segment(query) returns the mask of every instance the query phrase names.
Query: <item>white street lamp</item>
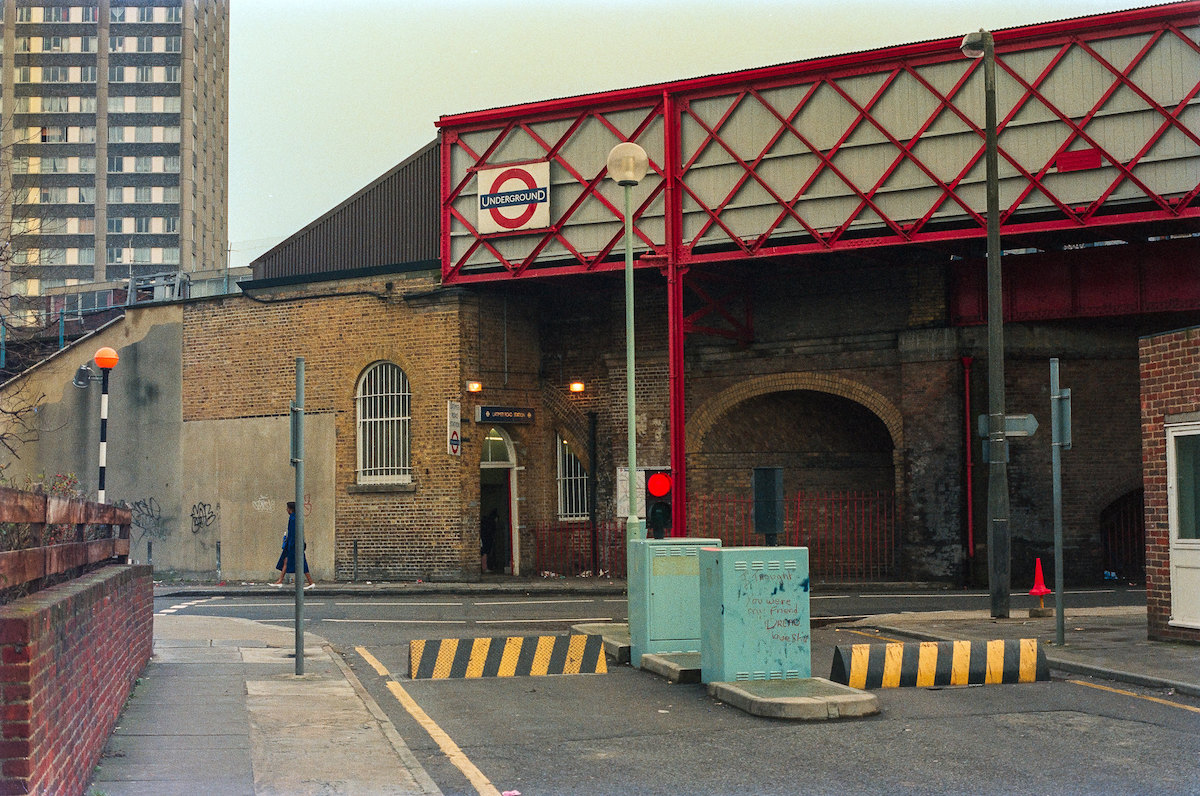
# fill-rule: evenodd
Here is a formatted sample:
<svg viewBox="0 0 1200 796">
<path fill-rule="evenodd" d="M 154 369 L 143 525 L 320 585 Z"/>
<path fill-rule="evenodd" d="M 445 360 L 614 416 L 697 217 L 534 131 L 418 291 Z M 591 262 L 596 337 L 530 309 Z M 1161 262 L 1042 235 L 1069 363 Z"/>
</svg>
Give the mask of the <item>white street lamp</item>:
<svg viewBox="0 0 1200 796">
<path fill-rule="evenodd" d="M 626 545 L 639 535 L 640 528 L 636 511 L 636 457 L 634 321 L 632 203 L 632 190 L 646 175 L 649 165 L 648 156 L 642 147 L 632 142 L 622 142 L 613 147 L 608 156 L 607 163 L 608 176 L 624 188 L 625 295 L 626 321 L 626 373 L 628 477 L 628 510 L 626 530 Z"/>
</svg>

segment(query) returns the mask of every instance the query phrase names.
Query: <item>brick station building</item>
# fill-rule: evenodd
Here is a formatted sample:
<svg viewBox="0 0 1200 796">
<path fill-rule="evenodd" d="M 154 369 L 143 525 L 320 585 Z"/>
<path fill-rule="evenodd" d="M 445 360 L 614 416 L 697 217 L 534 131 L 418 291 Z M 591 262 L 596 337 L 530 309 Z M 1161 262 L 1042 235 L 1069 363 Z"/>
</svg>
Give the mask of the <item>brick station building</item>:
<svg viewBox="0 0 1200 796">
<path fill-rule="evenodd" d="M 606 155 L 620 141 L 636 141 L 651 163 L 633 195 L 636 422 L 638 469 L 670 468 L 675 478 L 672 533 L 759 544 L 749 516 L 754 468 L 783 470 L 784 543 L 808 545 L 815 580 L 827 582 L 910 580 L 986 584 L 987 476 L 974 418 L 987 412 L 983 72 L 949 39 L 441 118 L 437 140 L 256 261 L 241 296 L 184 303 L 179 312 L 182 436 L 193 441 L 231 433 L 242 445 L 283 433 L 296 356 L 306 360 L 306 406 L 317 442 L 309 444 L 321 576 L 471 578 L 479 571 L 480 529 L 497 525 L 490 567 L 523 575 L 563 566 L 551 550 L 574 549 L 578 568 L 620 568 L 626 449 L 623 190 L 606 176 Z M 1013 592 L 1029 589 L 1036 557 L 1053 567 L 1048 361 L 1055 357 L 1073 400 L 1073 448 L 1062 456 L 1067 584 L 1141 581 L 1145 568 L 1139 339 L 1200 323 L 1200 91 L 1200 2 L 1186 2 L 996 32 L 1008 412 L 1039 417 L 1043 430 L 1009 446 Z M 239 543 L 247 563 L 268 557 L 269 544 L 243 545 L 268 488 L 232 493 L 215 478 L 227 555 Z M 252 445 L 236 457 L 214 451 L 214 460 L 252 483 L 261 469 Z M 198 495 L 176 499 L 181 522 Z M 179 543 L 208 544 L 197 526 Z"/>
</svg>

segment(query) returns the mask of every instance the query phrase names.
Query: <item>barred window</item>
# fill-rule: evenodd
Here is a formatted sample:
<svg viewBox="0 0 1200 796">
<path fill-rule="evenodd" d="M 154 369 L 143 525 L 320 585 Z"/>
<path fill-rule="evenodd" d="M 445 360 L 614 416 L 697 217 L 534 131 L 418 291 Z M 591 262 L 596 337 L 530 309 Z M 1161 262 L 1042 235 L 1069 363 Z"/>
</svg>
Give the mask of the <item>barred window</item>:
<svg viewBox="0 0 1200 796">
<path fill-rule="evenodd" d="M 557 446 L 557 456 L 558 516 L 560 520 L 583 520 L 588 518 L 588 476 L 579 459 L 572 451 L 568 442 L 556 434 Z"/>
<path fill-rule="evenodd" d="M 360 378 L 356 393 L 357 439 L 357 484 L 385 483 L 411 483 L 411 395 L 407 376 L 401 368 L 390 362 L 377 362 L 366 369 Z"/>
</svg>

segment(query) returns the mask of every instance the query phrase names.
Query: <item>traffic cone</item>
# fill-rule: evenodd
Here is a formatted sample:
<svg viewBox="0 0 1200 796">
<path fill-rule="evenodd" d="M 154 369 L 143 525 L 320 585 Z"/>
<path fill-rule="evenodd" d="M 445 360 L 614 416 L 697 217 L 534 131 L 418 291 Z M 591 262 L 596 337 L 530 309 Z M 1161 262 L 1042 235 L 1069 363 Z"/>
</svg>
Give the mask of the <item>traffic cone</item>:
<svg viewBox="0 0 1200 796">
<path fill-rule="evenodd" d="M 1053 592 L 1047 587 L 1044 582 L 1042 563 L 1040 558 L 1036 558 L 1034 584 L 1029 594 L 1039 598 L 1039 608 L 1037 610 L 1039 614 L 1045 615 L 1044 596 Z M 1031 617 L 1035 613 L 1031 610 Z"/>
</svg>

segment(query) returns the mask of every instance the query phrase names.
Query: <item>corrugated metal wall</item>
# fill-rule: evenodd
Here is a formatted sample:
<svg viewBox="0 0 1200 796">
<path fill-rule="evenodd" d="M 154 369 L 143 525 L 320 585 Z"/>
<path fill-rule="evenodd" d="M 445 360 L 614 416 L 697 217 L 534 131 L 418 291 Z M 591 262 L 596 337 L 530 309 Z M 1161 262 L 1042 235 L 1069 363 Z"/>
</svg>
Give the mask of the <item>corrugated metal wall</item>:
<svg viewBox="0 0 1200 796">
<path fill-rule="evenodd" d="M 434 141 L 340 205 L 251 263 L 255 280 L 335 272 L 395 264 L 436 260 L 439 255 L 439 212 L 440 166 L 438 141 Z"/>
</svg>

